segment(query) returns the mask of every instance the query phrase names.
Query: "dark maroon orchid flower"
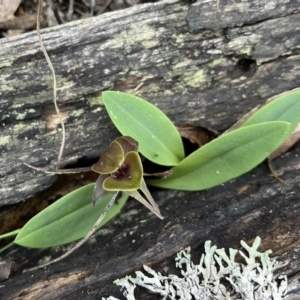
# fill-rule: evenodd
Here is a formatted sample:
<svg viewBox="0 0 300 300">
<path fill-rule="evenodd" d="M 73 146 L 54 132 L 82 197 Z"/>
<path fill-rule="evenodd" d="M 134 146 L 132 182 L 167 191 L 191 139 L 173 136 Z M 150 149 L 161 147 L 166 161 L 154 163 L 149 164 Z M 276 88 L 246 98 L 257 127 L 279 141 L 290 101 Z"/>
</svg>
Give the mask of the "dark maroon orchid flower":
<svg viewBox="0 0 300 300">
<path fill-rule="evenodd" d="M 147 187 L 143 177 L 143 168 L 140 157 L 138 153 L 138 142 L 132 138 L 127 136 L 119 137 L 112 142 L 109 147 L 101 156 L 98 162 L 92 166 L 92 170 L 101 174 L 95 184 L 93 199 L 94 204 L 102 198 L 106 193 L 114 191 L 114 192 L 121 191 L 125 192 L 143 204 L 152 212 L 157 216 L 162 219 L 159 208 L 152 197 Z M 147 200 L 138 192 L 139 188 L 147 198 Z"/>
</svg>

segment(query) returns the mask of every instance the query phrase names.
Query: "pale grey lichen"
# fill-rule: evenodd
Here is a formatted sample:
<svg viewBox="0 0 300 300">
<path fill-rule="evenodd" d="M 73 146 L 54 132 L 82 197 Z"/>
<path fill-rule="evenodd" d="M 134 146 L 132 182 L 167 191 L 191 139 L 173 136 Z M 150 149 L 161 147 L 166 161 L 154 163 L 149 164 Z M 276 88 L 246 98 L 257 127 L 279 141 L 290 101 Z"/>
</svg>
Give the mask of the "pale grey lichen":
<svg viewBox="0 0 300 300">
<path fill-rule="evenodd" d="M 151 292 L 161 295 L 163 300 L 171 299 L 189 300 L 193 299 L 200 300 L 227 300 L 231 299 L 250 300 L 277 300 L 284 299 L 287 289 L 287 278 L 284 274 L 273 279 L 273 273 L 276 260 L 269 257 L 269 254 L 273 252 L 270 249 L 262 253 L 257 250 L 260 244 L 261 240 L 258 236 L 252 246 L 248 246 L 244 241 L 240 241 L 242 246 L 248 253 L 248 256 L 241 251 L 229 249 L 229 257 L 226 253 L 224 249 L 219 249 L 215 246 L 211 246 L 211 241 L 205 241 L 205 254 L 202 254 L 199 265 L 195 265 L 191 260 L 190 249 L 188 248 L 178 253 L 176 259 L 176 267 L 181 268 L 182 278 L 175 275 L 162 276 L 162 274 L 153 270 L 149 267 L 144 265 L 144 269 L 148 274 L 137 271 L 134 279 L 131 275 L 113 282 L 124 289 L 124 294 L 127 300 L 136 300 L 134 293 L 136 286 L 145 288 Z M 235 262 L 237 252 L 244 258 L 245 263 Z M 108 299 L 102 298 L 102 300 L 120 300 L 111 296 Z"/>
</svg>

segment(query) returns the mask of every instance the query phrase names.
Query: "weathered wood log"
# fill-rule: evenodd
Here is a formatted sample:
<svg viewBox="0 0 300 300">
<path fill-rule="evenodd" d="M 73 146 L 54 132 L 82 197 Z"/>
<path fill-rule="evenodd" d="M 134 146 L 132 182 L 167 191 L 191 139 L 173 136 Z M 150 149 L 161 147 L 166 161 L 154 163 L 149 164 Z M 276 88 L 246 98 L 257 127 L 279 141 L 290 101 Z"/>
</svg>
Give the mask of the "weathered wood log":
<svg viewBox="0 0 300 300">
<path fill-rule="evenodd" d="M 221 1 L 220 10 L 215 9 L 215 0 L 191 4 L 173 0 L 139 6 L 93 18 L 43 30 L 43 38 L 57 74 L 59 104 L 65 117 L 67 137 L 62 165 L 77 162 L 81 157 L 96 158 L 118 134 L 108 117 L 101 102 L 101 91 L 111 89 L 134 93 L 157 105 L 177 124 L 188 122 L 224 131 L 246 112 L 269 97 L 299 86 L 300 4 L 295 0 L 287 1 L 283 4 L 273 1 L 233 2 Z M 286 183 L 284 187 L 270 177 L 266 166 L 262 165 L 250 173 L 224 185 L 203 192 L 185 193 L 178 191 L 153 191 L 165 219 L 161 222 L 132 200 L 120 217 L 70 257 L 44 270 L 22 274 L 3 283 L 0 292 L 0 299 L 45 299 L 62 298 L 95 299 L 112 294 L 120 297 L 119 288 L 111 284 L 112 280 L 141 268 L 142 264 L 156 264 L 155 269 L 162 271 L 162 265 L 174 269 L 173 259 L 176 252 L 191 244 L 193 250 L 202 249 L 204 241 L 210 239 L 221 247 L 235 247 L 241 238 L 248 242 L 258 235 L 263 239 L 262 249 L 271 248 L 283 263 L 279 271 L 295 278 L 289 298 L 299 293 L 299 226 L 299 145 L 289 153 L 277 160 L 275 166 Z M 52 103 L 51 76 L 37 41 L 35 32 L 0 41 L 0 115 L 2 124 L 0 143 L 1 154 L 0 161 L 1 184 L 0 205 L 17 203 L 45 189 L 56 180 L 56 176 L 34 171 L 23 165 L 23 161 L 37 166 L 53 168 L 61 139 L 61 134 Z M 34 251 L 16 247 L 7 254 L 8 258 L 28 266 L 34 264 L 43 255 L 57 255 L 55 250 Z M 143 294 L 142 299 L 152 298 Z"/>
<path fill-rule="evenodd" d="M 286 2 L 286 16 L 282 18 L 282 7 L 278 3 L 278 14 L 276 19 L 273 6 L 267 5 L 272 11 L 272 20 L 264 20 L 265 14 L 252 25 L 240 27 L 235 26 L 237 21 L 217 29 L 207 29 L 192 31 L 189 26 L 195 28 L 192 10 L 189 4 L 171 1 L 152 5 L 144 5 L 124 11 L 104 15 L 100 17 L 71 23 L 43 31 L 43 38 L 57 73 L 59 103 L 64 114 L 67 130 L 67 140 L 62 165 L 72 162 L 83 156 L 92 157 L 98 156 L 116 134 L 101 103 L 101 91 L 112 89 L 135 93 L 156 104 L 176 123 L 188 122 L 199 123 L 220 130 L 228 128 L 242 115 L 257 104 L 261 103 L 268 97 L 298 86 L 299 17 L 295 1 Z M 1 85 L 1 166 L 1 205 L 16 203 L 25 199 L 53 183 L 54 176 L 34 172 L 23 165 L 23 161 L 36 165 L 50 168 L 56 159 L 61 137 L 52 103 L 51 75 L 37 41 L 36 33 L 32 32 L 19 37 L 3 40 L 0 51 Z M 220 13 L 211 1 L 203 5 L 201 16 L 208 10 L 213 24 Z M 235 11 L 237 5 L 224 2 L 220 10 Z M 205 27 L 209 27 L 207 18 Z"/>
</svg>

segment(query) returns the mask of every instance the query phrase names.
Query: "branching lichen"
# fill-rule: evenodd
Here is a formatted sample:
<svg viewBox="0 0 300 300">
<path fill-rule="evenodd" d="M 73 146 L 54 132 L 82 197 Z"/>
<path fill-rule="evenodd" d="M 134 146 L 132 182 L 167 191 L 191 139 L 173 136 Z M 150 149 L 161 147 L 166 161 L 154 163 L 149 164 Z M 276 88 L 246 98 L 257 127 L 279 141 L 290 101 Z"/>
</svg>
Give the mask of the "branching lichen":
<svg viewBox="0 0 300 300">
<path fill-rule="evenodd" d="M 226 253 L 224 249 L 219 249 L 215 246 L 211 246 L 211 241 L 205 241 L 205 254 L 202 255 L 199 265 L 196 265 L 192 262 L 189 248 L 179 252 L 176 258 L 176 267 L 181 268 L 182 278 L 175 275 L 162 276 L 162 274 L 153 270 L 149 267 L 144 265 L 144 269 L 151 277 L 137 270 L 135 278 L 128 276 L 124 278 L 116 280 L 114 283 L 125 289 L 123 294 L 127 300 L 135 300 L 134 291 L 137 286 L 145 288 L 151 292 L 161 295 L 163 300 L 172 299 L 190 300 L 194 299 L 198 300 L 227 300 L 231 299 L 250 300 L 279 300 L 284 298 L 287 288 L 287 278 L 284 274 L 273 279 L 273 270 L 276 263 L 276 260 L 269 257 L 271 250 L 262 253 L 257 250 L 260 244 L 261 240 L 258 236 L 252 246 L 248 246 L 244 241 L 240 241 L 242 246 L 248 253 L 248 256 L 241 251 L 229 249 L 229 257 Z M 238 252 L 245 260 L 245 264 L 234 261 Z M 101 300 L 119 300 L 112 296 Z"/>
</svg>

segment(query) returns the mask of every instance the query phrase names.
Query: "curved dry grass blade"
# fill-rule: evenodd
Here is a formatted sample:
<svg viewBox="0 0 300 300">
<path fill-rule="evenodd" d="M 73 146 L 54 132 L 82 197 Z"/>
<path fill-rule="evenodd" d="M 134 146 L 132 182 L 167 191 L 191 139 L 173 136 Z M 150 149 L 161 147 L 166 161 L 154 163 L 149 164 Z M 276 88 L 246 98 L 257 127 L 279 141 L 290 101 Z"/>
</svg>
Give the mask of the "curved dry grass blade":
<svg viewBox="0 0 300 300">
<path fill-rule="evenodd" d="M 272 165 L 272 162 L 270 158 L 268 158 L 267 163 L 268 161 L 268 166 L 271 173 L 276 180 L 282 184 L 285 185 L 285 183 L 277 174 Z"/>
<path fill-rule="evenodd" d="M 56 112 L 59 118 L 62 129 L 62 140 L 60 150 L 58 156 L 56 166 L 56 168 L 58 171 L 65 144 L 65 128 L 62 116 L 60 112 L 59 108 L 57 104 L 57 90 L 56 76 L 54 68 L 48 55 L 43 43 L 40 32 L 40 19 L 42 11 L 42 0 L 39 0 L 38 4 L 37 21 L 37 30 L 38 40 L 42 50 L 52 74 L 53 80 L 53 100 Z"/>
</svg>

